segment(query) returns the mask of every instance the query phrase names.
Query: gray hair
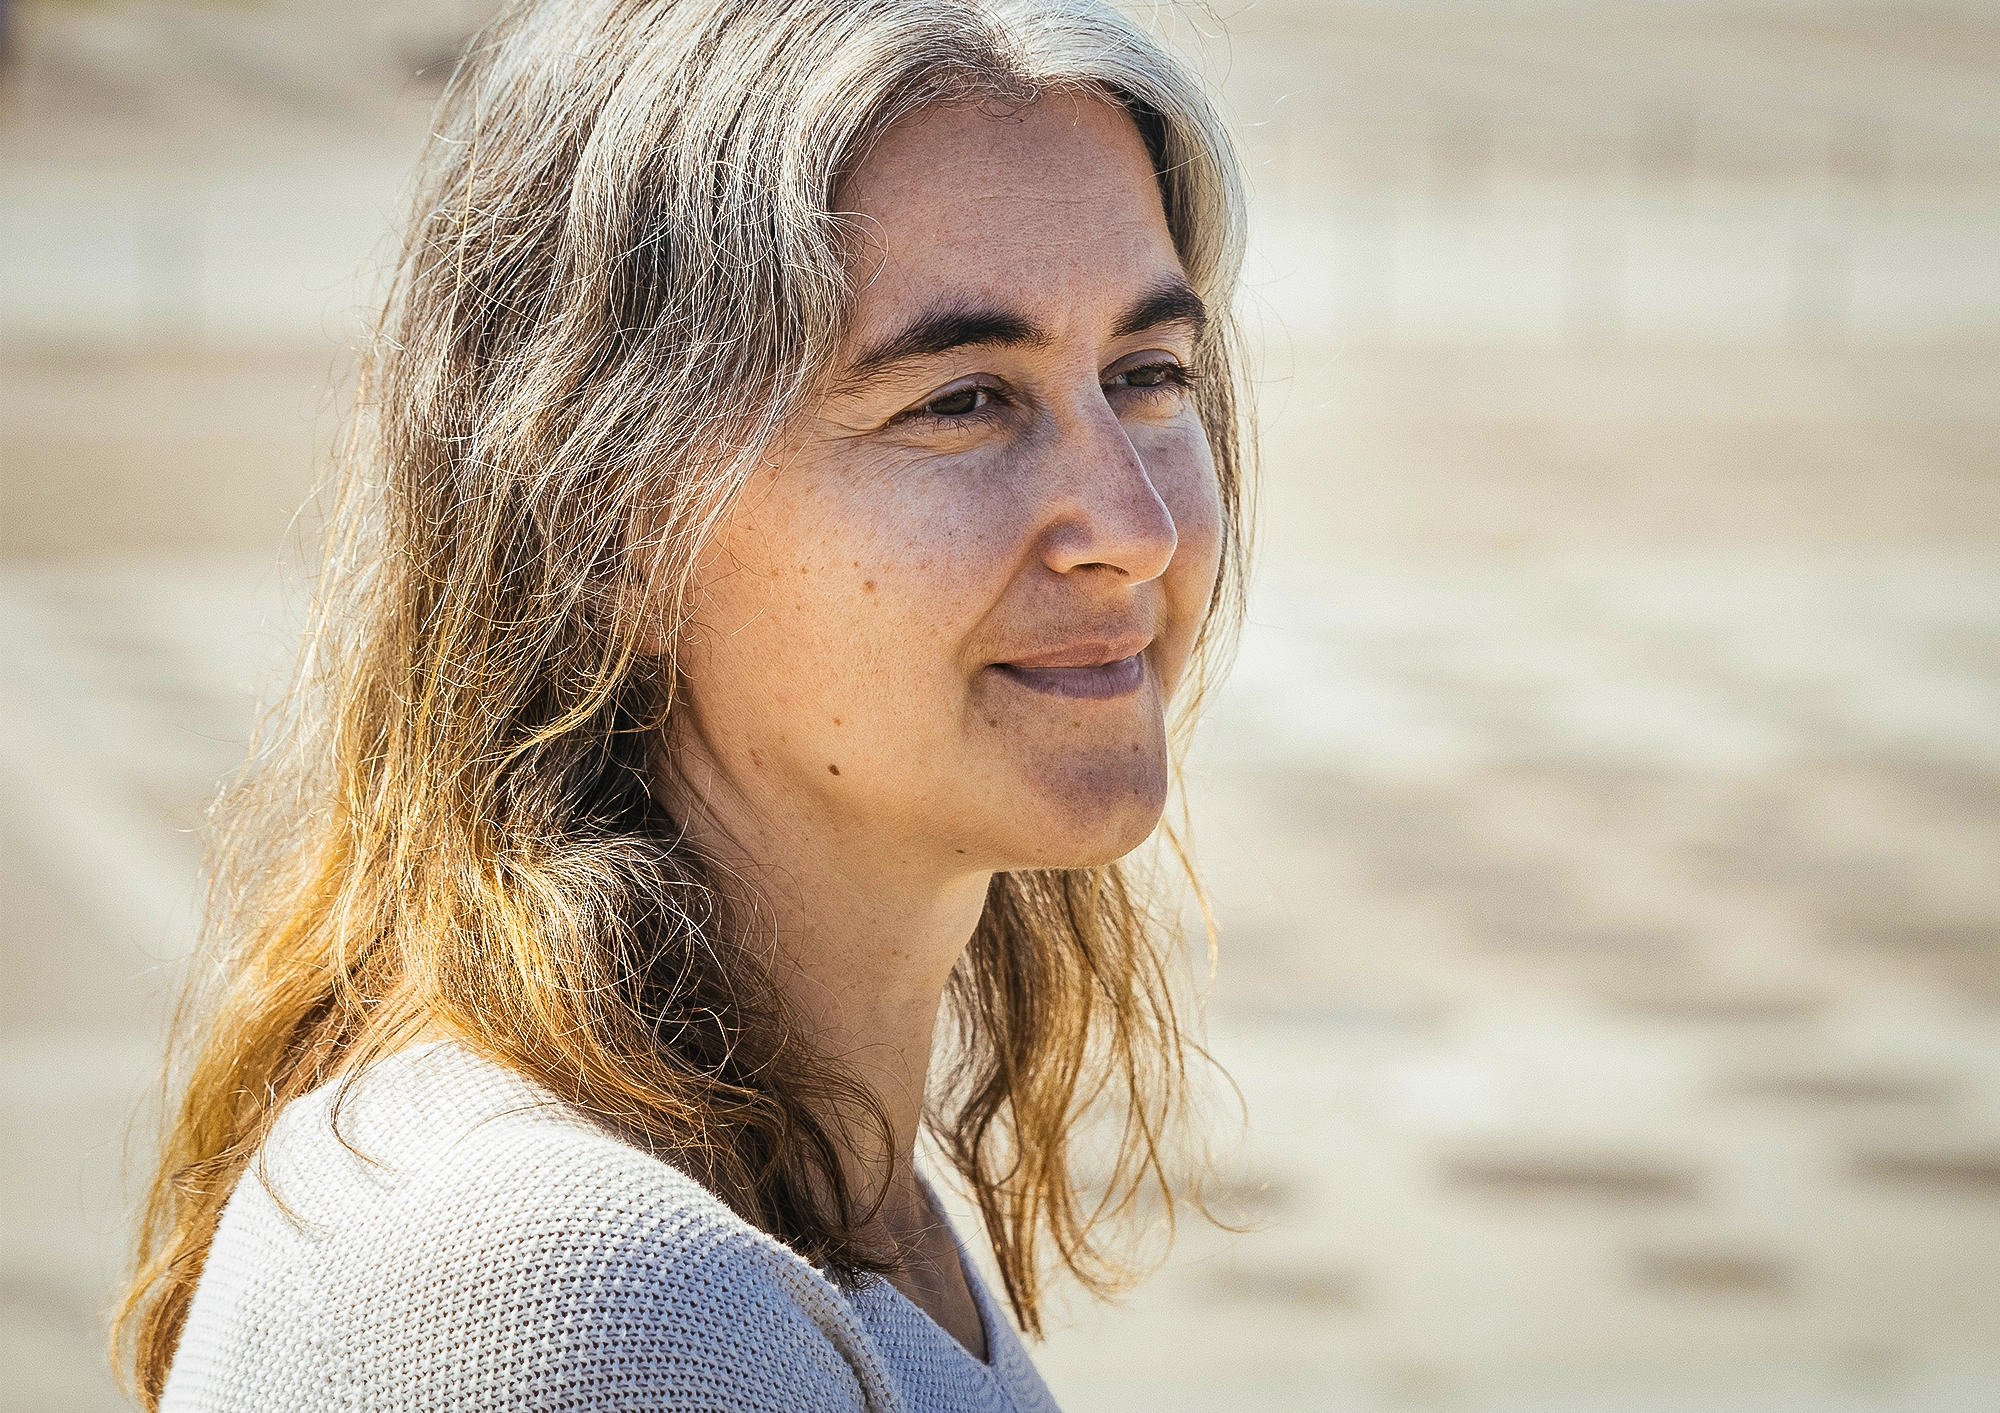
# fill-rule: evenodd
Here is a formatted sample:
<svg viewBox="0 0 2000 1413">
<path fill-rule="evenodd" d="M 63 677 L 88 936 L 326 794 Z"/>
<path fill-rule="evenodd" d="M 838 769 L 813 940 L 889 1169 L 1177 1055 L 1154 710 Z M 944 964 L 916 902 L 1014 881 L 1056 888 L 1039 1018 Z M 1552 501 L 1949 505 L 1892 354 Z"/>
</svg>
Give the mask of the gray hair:
<svg viewBox="0 0 2000 1413">
<path fill-rule="evenodd" d="M 222 1203 L 287 1101 L 437 1026 L 655 1148 L 691 1154 L 736 1210 L 843 1278 L 888 1265 L 842 1172 L 837 1114 L 856 1092 L 800 1047 L 742 952 L 718 935 L 711 868 L 660 821 L 644 787 L 650 745 L 673 712 L 674 652 L 656 650 L 658 623 L 683 623 L 697 558 L 732 494 L 826 378 L 851 306 L 855 223 L 839 209 L 842 181 L 896 121 L 933 103 L 1021 105 L 1058 92 L 1090 92 L 1124 105 L 1146 141 L 1185 276 L 1211 309 L 1194 397 L 1214 454 L 1229 540 L 1202 647 L 1226 646 L 1242 579 L 1243 470 L 1229 312 L 1243 243 L 1241 180 L 1227 133 L 1193 79 L 1135 24 L 1094 0 L 514 0 L 477 41 L 447 89 L 389 306 L 365 367 L 343 491 L 334 508 L 310 651 L 273 748 L 247 774 L 224 820 L 211 908 L 215 994 L 184 1014 L 191 1059 L 138 1244 L 138 1272 L 119 1319 L 140 1394 L 155 1404 Z M 955 1047 L 926 1124 L 982 1211 L 1016 1315 L 1036 1330 L 1041 1242 L 1091 1288 L 1114 1287 L 1131 1268 L 1094 1233 L 1173 1192 L 1162 1144 L 1182 1106 L 1191 1046 L 1178 1020 L 1168 932 L 1114 866 L 1000 874 L 947 994 Z M 1077 1182 L 1069 1139 L 1081 1114 L 1123 1113 L 1109 1163 Z M 633 527 L 644 524 L 649 600 L 632 595 Z"/>
<path fill-rule="evenodd" d="M 1213 309 L 1228 310 L 1243 253 L 1242 183 L 1227 130 L 1188 73 L 1125 15 L 1091 0 L 525 0 L 504 11 L 451 85 L 432 187 L 422 196 L 404 306 L 426 324 L 398 332 L 404 348 L 446 331 L 482 334 L 481 345 L 424 349 L 468 463 L 546 467 L 675 467 L 661 524 L 699 541 L 734 483 L 799 410 L 832 358 L 849 304 L 854 224 L 837 209 L 841 184 L 890 125 L 936 103 L 1024 104 L 1051 93 L 1088 89 L 1126 106 L 1154 160 L 1167 221 L 1190 284 Z M 1226 481 L 1237 474 L 1234 428 L 1206 407 Z M 448 301 L 453 318 L 433 323 L 434 309 Z"/>
</svg>

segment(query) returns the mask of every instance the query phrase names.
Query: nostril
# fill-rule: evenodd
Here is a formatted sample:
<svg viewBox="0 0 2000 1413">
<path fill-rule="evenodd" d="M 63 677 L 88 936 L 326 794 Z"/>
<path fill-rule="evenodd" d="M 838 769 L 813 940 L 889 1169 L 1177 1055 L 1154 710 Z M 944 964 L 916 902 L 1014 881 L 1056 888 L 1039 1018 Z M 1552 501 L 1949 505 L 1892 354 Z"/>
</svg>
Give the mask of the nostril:
<svg viewBox="0 0 2000 1413">
<path fill-rule="evenodd" d="M 1124 579 L 1145 582 L 1164 574 L 1178 547 L 1178 530 L 1168 509 L 1141 467 L 1134 467 L 1137 475 L 1110 489 L 1102 481 L 1070 499 L 1058 510 L 1045 539 L 1044 557 L 1050 568 L 1062 573 L 1088 569 L 1105 569 Z"/>
</svg>

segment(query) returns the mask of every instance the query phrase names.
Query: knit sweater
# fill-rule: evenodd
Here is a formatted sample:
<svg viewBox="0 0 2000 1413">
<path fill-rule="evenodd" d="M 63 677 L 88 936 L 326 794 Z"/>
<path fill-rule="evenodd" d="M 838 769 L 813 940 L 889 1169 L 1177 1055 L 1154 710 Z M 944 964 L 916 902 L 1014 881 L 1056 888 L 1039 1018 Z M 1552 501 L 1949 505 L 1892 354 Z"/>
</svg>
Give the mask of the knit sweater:
<svg viewBox="0 0 2000 1413">
<path fill-rule="evenodd" d="M 887 1281 L 872 1277 L 846 1293 L 796 1253 L 745 1222 L 694 1179 L 616 1137 L 518 1076 L 454 1044 L 420 1046 L 372 1065 L 351 1088 L 332 1127 L 333 1084 L 290 1104 L 224 1209 L 165 1388 L 162 1413 L 414 1413 L 418 1410 L 643 1410 L 647 1413 L 1056 1413 L 1054 1401 L 970 1262 L 963 1265 L 985 1328 L 990 1362 L 980 1362 Z"/>
</svg>

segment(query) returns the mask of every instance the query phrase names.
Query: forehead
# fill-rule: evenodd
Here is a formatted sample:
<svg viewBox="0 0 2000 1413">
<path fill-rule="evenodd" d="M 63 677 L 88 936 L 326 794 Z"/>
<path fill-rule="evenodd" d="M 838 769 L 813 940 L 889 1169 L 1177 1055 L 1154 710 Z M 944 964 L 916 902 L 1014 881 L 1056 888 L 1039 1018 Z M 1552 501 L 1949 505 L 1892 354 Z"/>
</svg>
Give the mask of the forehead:
<svg viewBox="0 0 2000 1413">
<path fill-rule="evenodd" d="M 841 205 L 859 219 L 857 333 L 910 304 L 956 295 L 1002 297 L 1015 304 L 1073 306 L 1078 299 L 1122 306 L 1133 293 L 1180 271 L 1149 155 L 1134 122 L 1121 107 L 1091 94 L 1053 94 L 1023 108 L 1003 110 L 958 104 L 924 109 L 893 127 L 850 178 Z"/>
</svg>

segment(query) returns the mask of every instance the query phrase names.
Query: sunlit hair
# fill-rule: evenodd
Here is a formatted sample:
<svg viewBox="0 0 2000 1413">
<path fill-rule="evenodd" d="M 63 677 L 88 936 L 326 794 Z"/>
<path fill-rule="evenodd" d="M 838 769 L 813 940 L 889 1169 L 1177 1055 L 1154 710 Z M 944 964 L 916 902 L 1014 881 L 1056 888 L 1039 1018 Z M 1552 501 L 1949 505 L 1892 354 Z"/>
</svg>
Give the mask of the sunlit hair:
<svg viewBox="0 0 2000 1413">
<path fill-rule="evenodd" d="M 1090 0 L 547 0 L 511 5 L 474 44 L 446 94 L 387 311 L 368 353 L 306 652 L 294 692 L 225 815 L 215 858 L 209 962 L 184 1008 L 173 1111 L 119 1328 L 138 1392 L 155 1406 L 223 1206 L 287 1102 L 431 1031 L 448 1034 L 700 1175 L 740 1214 L 845 1281 L 894 1263 L 871 1233 L 870 1198 L 842 1171 L 843 1131 L 866 1098 L 796 1032 L 727 917 L 733 884 L 683 840 L 648 792 L 648 760 L 675 714 L 676 665 L 657 628 L 686 623 L 697 557 L 736 489 L 824 382 L 851 306 L 852 224 L 839 213 L 841 183 L 891 124 L 930 104 L 979 103 L 1000 112 L 1052 93 L 1093 93 L 1124 105 L 1147 143 L 1185 275 L 1212 311 L 1194 394 L 1214 452 L 1230 539 L 1175 738 L 1184 744 L 1193 701 L 1232 637 L 1242 573 L 1242 471 L 1230 310 L 1242 244 L 1242 197 L 1229 137 L 1193 78 L 1132 22 Z M 1129 1275 L 1117 1220 L 1174 1204 L 1165 1139 L 1183 1108 L 1190 1053 L 1173 978 L 1179 927 L 1117 865 L 998 875 L 968 951 L 952 977 L 928 1140 L 981 1211 L 1014 1312 L 1034 1333 L 1051 1259 L 1100 1293 Z M 1073 1135 L 1110 1117 L 1085 1174 Z"/>
</svg>

